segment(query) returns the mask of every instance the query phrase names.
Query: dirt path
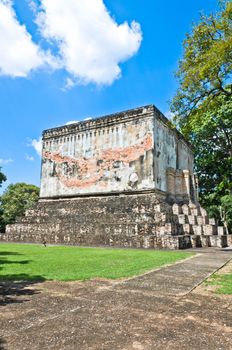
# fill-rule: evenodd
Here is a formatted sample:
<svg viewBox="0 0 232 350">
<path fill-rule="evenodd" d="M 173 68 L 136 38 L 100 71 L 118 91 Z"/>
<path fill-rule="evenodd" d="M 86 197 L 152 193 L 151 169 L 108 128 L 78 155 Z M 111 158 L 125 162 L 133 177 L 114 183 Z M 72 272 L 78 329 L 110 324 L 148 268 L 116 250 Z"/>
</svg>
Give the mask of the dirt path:
<svg viewBox="0 0 232 350">
<path fill-rule="evenodd" d="M 4 285 L 4 294 L 0 306 L 1 317 L 0 322 L 0 349 L 12 350 L 47 349 L 114 350 L 118 349 L 127 350 L 132 349 L 143 350 L 166 349 L 179 350 L 186 349 L 232 350 L 232 297 L 221 297 L 201 294 L 201 289 L 192 289 L 211 273 L 227 262 L 232 256 L 232 252 L 225 252 L 206 250 L 194 258 L 124 282 L 116 282 L 99 280 L 84 282 L 73 282 L 69 283 L 47 282 L 36 284 L 11 284 Z"/>
</svg>

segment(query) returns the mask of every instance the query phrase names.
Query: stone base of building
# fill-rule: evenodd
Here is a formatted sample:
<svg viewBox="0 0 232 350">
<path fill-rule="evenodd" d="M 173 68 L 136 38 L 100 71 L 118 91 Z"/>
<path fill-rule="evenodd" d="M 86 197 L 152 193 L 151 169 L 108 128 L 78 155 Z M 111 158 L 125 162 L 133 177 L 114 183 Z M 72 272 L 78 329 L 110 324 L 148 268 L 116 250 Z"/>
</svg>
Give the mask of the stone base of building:
<svg viewBox="0 0 232 350">
<path fill-rule="evenodd" d="M 17 219 L 16 223 L 6 227 L 6 233 L 0 235 L 0 241 L 14 242 L 41 243 L 46 239 L 46 243 L 87 246 L 102 246 L 148 248 L 181 249 L 195 247 L 223 247 L 232 246 L 232 240 L 231 235 L 226 235 L 223 227 L 216 226 L 214 219 L 208 218 L 206 211 L 198 205 L 190 203 L 169 203 L 166 199 L 168 194 L 157 192 L 149 192 L 140 194 L 121 194 L 109 196 L 81 197 L 72 199 L 40 200 L 35 208 L 27 211 L 25 216 Z"/>
</svg>

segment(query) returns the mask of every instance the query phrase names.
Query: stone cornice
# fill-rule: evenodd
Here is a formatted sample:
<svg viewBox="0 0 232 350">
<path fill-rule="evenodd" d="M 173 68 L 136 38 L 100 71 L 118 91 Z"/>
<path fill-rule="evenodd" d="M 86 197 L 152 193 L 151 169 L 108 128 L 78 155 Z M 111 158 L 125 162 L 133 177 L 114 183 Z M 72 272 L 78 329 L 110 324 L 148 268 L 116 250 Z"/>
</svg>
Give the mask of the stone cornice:
<svg viewBox="0 0 232 350">
<path fill-rule="evenodd" d="M 91 130 L 95 130 L 113 126 L 133 120 L 138 119 L 156 116 L 160 121 L 164 124 L 174 133 L 175 133 L 177 138 L 185 143 L 188 148 L 192 151 L 192 146 L 184 137 L 171 123 L 159 110 L 153 105 L 149 105 L 121 112 L 100 117 L 95 119 L 87 120 L 82 121 L 75 123 L 54 128 L 43 131 L 42 137 L 44 141 L 65 136 L 71 135 L 83 132 L 87 132 Z"/>
<path fill-rule="evenodd" d="M 55 138 L 68 135 L 75 134 L 81 132 L 89 131 L 95 129 L 103 128 L 127 122 L 131 120 L 139 119 L 153 116 L 153 105 L 146 106 L 118 113 L 105 116 L 91 120 L 81 121 L 76 123 L 50 129 L 43 131 L 43 140 L 47 140 L 51 138 Z"/>
</svg>

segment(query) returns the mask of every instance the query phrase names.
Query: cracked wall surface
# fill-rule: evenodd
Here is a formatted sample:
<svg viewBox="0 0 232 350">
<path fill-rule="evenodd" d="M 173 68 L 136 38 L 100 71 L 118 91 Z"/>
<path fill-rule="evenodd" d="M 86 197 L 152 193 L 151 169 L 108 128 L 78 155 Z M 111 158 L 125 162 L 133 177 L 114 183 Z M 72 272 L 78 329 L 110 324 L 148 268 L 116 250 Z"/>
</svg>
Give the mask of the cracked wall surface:
<svg viewBox="0 0 232 350">
<path fill-rule="evenodd" d="M 187 169 L 192 173 L 193 163 L 193 157 L 190 147 L 176 131 L 170 129 L 167 119 L 153 106 L 148 106 L 100 118 L 48 130 L 43 133 L 43 143 L 41 189 L 41 197 L 46 198 L 89 194 L 139 191 L 157 189 L 167 192 L 167 168 Z"/>
</svg>

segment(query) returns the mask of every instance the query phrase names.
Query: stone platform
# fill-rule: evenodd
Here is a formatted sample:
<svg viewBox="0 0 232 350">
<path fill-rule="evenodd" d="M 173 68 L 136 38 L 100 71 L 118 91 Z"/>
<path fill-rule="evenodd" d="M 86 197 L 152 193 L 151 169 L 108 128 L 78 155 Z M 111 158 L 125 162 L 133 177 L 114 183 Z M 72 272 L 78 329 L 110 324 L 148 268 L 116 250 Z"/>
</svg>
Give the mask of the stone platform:
<svg viewBox="0 0 232 350">
<path fill-rule="evenodd" d="M 116 195 L 79 197 L 71 199 L 41 200 L 34 209 L 27 211 L 25 217 L 18 218 L 15 224 L 6 226 L 6 233 L 0 235 L 1 241 L 26 242 L 40 243 L 45 239 L 48 243 L 89 246 L 105 246 L 147 248 L 181 249 L 194 247 L 225 247 L 232 246 L 232 235 L 226 235 L 223 227 L 216 226 L 214 219 L 209 218 L 205 210 L 198 205 L 190 203 L 179 203 L 169 204 L 166 199 L 166 194 L 157 191 L 148 193 L 134 194 L 120 194 Z"/>
</svg>

